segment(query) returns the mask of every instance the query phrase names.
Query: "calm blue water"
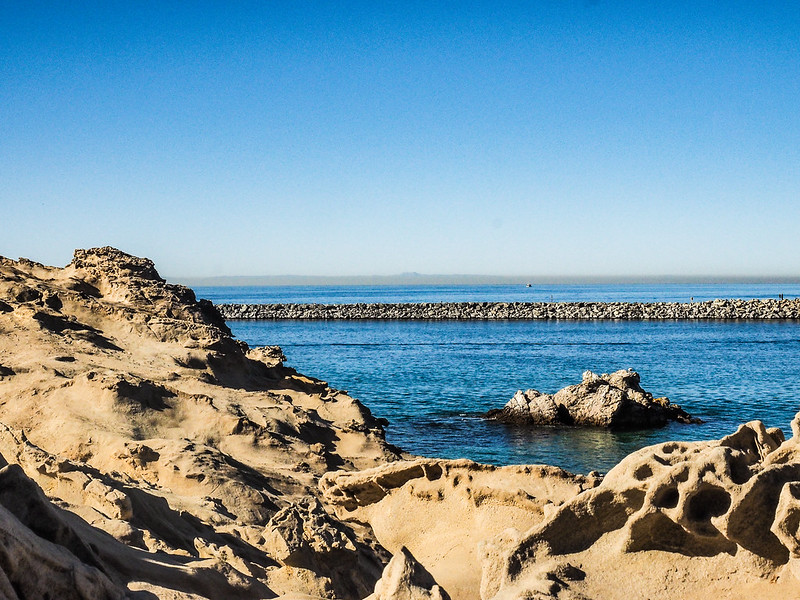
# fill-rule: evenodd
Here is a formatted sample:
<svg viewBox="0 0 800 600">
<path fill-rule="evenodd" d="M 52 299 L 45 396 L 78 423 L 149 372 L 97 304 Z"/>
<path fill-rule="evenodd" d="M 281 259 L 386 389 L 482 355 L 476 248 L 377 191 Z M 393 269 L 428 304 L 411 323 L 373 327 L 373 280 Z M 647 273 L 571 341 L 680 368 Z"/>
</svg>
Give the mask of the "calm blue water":
<svg viewBox="0 0 800 600">
<path fill-rule="evenodd" d="M 614 302 L 620 301 L 659 302 L 687 302 L 693 297 L 695 301 L 712 300 L 718 298 L 776 298 L 782 293 L 786 299 L 800 296 L 800 284 L 638 284 L 616 285 L 534 285 L 529 288 L 522 285 L 444 286 L 324 286 L 198 287 L 194 288 L 198 296 L 216 303 L 328 303 L 332 304 L 363 303 L 496 301 L 501 302 L 554 302 L 591 301 Z"/>
<path fill-rule="evenodd" d="M 493 464 L 542 463 L 558 465 L 575 472 L 606 471 L 633 450 L 661 441 L 717 438 L 731 432 L 741 423 L 755 418 L 788 431 L 788 424 L 800 407 L 797 384 L 800 379 L 800 322 L 757 322 L 501 321 L 497 322 L 385 321 L 230 321 L 234 334 L 251 345 L 277 344 L 283 347 L 289 366 L 326 381 L 360 399 L 378 416 L 388 418 L 387 439 L 414 454 L 450 458 L 464 457 Z M 699 427 L 674 424 L 659 430 L 617 433 L 600 430 L 512 427 L 481 419 L 478 414 L 503 405 L 518 389 L 535 388 L 548 393 L 579 381 L 584 370 L 607 372 L 630 366 L 640 372 L 643 387 L 657 396 L 667 396 L 707 422 Z M 615 290 L 603 286 L 585 300 L 630 295 L 630 286 Z M 215 288 L 215 301 L 242 302 L 235 288 Z M 449 288 L 454 296 L 473 299 L 490 291 Z M 325 289 L 314 300 L 327 302 L 332 294 L 340 297 L 357 292 Z M 674 286 L 648 291 L 661 299 L 676 293 Z M 752 286 L 738 297 L 757 297 L 763 286 Z M 397 289 L 369 291 L 370 297 L 390 297 Z M 280 288 L 281 302 L 291 301 L 291 288 Z M 296 296 L 307 302 L 308 287 Z M 554 290 L 563 297 L 577 290 Z M 396 301 L 418 297 L 415 291 Z M 693 287 L 695 301 L 703 296 Z"/>
</svg>

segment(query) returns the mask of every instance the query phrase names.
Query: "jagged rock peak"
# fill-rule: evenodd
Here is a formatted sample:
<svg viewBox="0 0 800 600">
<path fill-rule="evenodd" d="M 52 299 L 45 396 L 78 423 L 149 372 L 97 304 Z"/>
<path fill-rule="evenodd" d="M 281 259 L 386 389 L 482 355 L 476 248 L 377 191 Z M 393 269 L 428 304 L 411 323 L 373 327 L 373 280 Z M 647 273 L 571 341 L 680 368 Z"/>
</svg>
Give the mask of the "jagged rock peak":
<svg viewBox="0 0 800 600">
<path fill-rule="evenodd" d="M 158 273 L 152 260 L 132 255 L 112 247 L 105 247 L 75 250 L 73 260 L 63 271 L 83 283 L 82 291 L 113 302 L 119 302 L 152 312 L 161 317 L 186 321 L 216 327 L 226 336 L 230 336 L 230 331 L 216 308 L 207 300 L 197 300 L 193 290 L 181 285 L 167 283 Z"/>
<path fill-rule="evenodd" d="M 117 278 L 126 277 L 132 277 L 161 282 L 165 281 L 158 273 L 152 260 L 145 258 L 133 256 L 111 246 L 75 250 L 73 260 L 69 266 L 86 271 L 99 270 L 107 276 L 113 276 Z"/>
</svg>

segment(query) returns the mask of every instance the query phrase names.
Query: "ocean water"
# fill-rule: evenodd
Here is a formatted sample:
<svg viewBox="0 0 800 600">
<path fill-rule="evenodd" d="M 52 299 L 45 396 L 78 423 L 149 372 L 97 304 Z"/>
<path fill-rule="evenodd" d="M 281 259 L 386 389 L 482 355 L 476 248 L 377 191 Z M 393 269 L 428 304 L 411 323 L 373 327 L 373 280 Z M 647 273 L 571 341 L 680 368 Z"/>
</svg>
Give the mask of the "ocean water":
<svg viewBox="0 0 800 600">
<path fill-rule="evenodd" d="M 800 409 L 800 323 L 788 321 L 552 321 L 230 321 L 234 335 L 252 345 L 280 345 L 287 357 L 286 364 L 350 393 L 368 406 L 376 416 L 388 418 L 387 439 L 413 454 L 447 458 L 466 458 L 493 464 L 554 464 L 575 472 L 606 471 L 635 449 L 663 441 L 714 439 L 733 432 L 740 423 L 756 419 L 790 433 L 789 422 Z M 596 429 L 514 427 L 486 420 L 479 416 L 491 408 L 500 408 L 519 389 L 533 388 L 550 393 L 581 380 L 582 371 L 608 372 L 629 367 L 640 372 L 642 386 L 656 396 L 666 396 L 706 422 L 701 425 L 672 424 L 657 430 L 614 432 Z M 219 302 L 242 302 L 244 297 L 281 297 L 280 302 L 331 302 L 330 298 L 394 299 L 385 301 L 411 301 L 437 293 L 430 289 L 318 289 L 215 288 L 198 290 L 198 295 Z M 565 298 L 580 291 L 585 301 L 618 298 L 637 300 L 629 286 L 594 286 L 554 286 L 552 295 Z M 778 294 L 764 286 L 709 286 L 705 291 L 715 297 L 761 297 Z M 507 300 L 492 294 L 501 286 L 480 286 L 493 289 L 449 289 L 450 299 Z M 696 300 L 704 298 L 696 288 L 676 290 L 674 286 L 648 286 L 647 292 L 660 300 L 690 291 Z M 786 298 L 799 291 L 780 285 Z"/>
<path fill-rule="evenodd" d="M 718 298 L 777 298 L 780 293 L 786 298 L 800 297 L 800 284 L 650 284 L 594 285 L 590 284 L 554 285 L 533 284 L 530 288 L 523 285 L 495 285 L 461 286 L 436 285 L 420 286 L 256 286 L 234 287 L 195 287 L 198 296 L 216 303 L 328 303 L 332 304 L 367 303 L 429 302 L 587 302 L 591 301 L 610 302 L 680 302 L 712 300 Z"/>
</svg>

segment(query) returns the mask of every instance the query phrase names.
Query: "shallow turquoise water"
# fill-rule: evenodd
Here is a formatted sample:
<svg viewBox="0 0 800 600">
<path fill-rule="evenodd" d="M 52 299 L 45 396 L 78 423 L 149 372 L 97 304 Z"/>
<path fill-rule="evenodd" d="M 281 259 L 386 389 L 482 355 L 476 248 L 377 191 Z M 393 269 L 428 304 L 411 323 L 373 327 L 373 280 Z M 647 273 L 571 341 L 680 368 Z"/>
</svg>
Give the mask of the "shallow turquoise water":
<svg viewBox="0 0 800 600">
<path fill-rule="evenodd" d="M 789 422 L 800 408 L 800 323 L 782 321 L 728 322 L 706 321 L 466 321 L 231 321 L 233 333 L 251 345 L 281 345 L 288 358 L 287 364 L 306 374 L 320 378 L 360 399 L 378 416 L 388 418 L 387 439 L 414 454 L 451 458 L 463 457 L 494 464 L 539 463 L 555 464 L 576 472 L 605 471 L 630 452 L 649 444 L 674 439 L 692 440 L 717 438 L 734 431 L 739 424 L 755 418 L 788 431 Z M 707 423 L 694 426 L 675 424 L 652 431 L 615 432 L 593 429 L 539 428 L 512 427 L 479 418 L 481 413 L 503 405 L 518 389 L 535 388 L 548 393 L 580 381 L 583 370 L 606 372 L 630 367 L 640 372 L 643 387 L 657 396 L 666 396 Z"/>
</svg>

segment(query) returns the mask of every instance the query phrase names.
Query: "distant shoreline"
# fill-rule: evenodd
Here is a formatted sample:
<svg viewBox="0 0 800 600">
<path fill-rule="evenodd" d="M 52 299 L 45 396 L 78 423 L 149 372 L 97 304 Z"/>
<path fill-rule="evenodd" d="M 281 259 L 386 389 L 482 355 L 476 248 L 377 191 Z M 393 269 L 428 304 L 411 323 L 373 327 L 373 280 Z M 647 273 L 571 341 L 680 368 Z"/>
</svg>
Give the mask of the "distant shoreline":
<svg viewBox="0 0 800 600">
<path fill-rule="evenodd" d="M 719 299 L 709 301 L 684 303 L 670 302 L 482 302 L 316 304 L 220 304 L 216 306 L 226 319 L 233 320 L 800 320 L 800 299 L 756 299 L 752 300 L 730 299 Z"/>
<path fill-rule="evenodd" d="M 309 286 L 322 287 L 355 286 L 512 286 L 592 285 L 728 285 L 800 285 L 800 276 L 760 276 L 756 275 L 728 276 L 687 276 L 675 275 L 653 276 L 593 275 L 535 276 L 451 275 L 411 273 L 391 275 L 337 276 L 305 276 L 295 275 L 249 276 L 167 277 L 171 281 L 192 287 L 298 287 Z"/>
</svg>

